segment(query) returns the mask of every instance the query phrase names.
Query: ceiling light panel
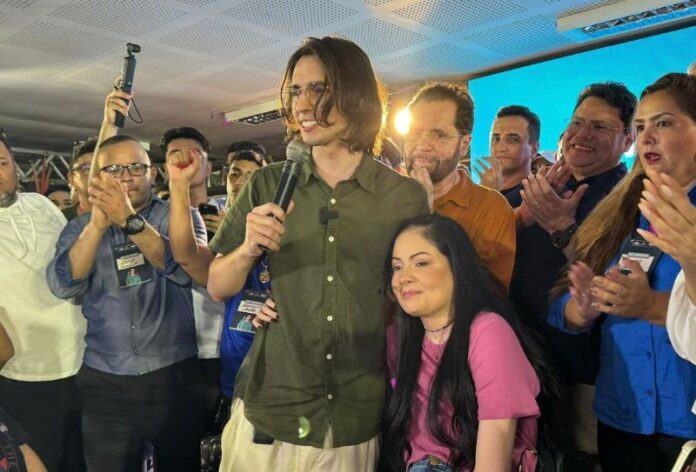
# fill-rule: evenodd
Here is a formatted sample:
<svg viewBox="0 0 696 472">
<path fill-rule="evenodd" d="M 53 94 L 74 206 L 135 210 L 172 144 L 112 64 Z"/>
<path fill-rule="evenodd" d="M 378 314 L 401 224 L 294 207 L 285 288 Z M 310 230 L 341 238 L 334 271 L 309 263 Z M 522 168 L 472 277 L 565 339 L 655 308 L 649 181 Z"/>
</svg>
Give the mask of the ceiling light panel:
<svg viewBox="0 0 696 472">
<path fill-rule="evenodd" d="M 460 0 L 424 0 L 414 4 L 394 10 L 393 13 L 415 22 L 424 24 L 438 30 L 449 33 L 463 30 L 470 27 L 502 19 L 520 13 L 524 13 L 527 9 L 507 0 L 484 0 L 473 2 L 468 2 Z"/>
<path fill-rule="evenodd" d="M 185 15 L 185 11 L 176 9 L 147 0 L 126 0 L 114 1 L 74 0 L 68 4 L 53 11 L 47 16 L 57 18 L 91 27 L 135 37 L 161 27 Z"/>
<path fill-rule="evenodd" d="M 608 20 L 596 23 L 580 28 L 580 31 L 593 38 L 601 37 L 647 27 L 660 23 L 676 20 L 690 16 L 696 15 L 696 0 L 688 0 L 661 7 L 643 11 L 621 17 Z"/>
<path fill-rule="evenodd" d="M 285 0 L 280 7 L 277 0 L 249 0 L 221 12 L 224 15 L 290 36 L 296 36 L 319 28 L 354 15 L 358 11 L 328 0 Z"/>
</svg>

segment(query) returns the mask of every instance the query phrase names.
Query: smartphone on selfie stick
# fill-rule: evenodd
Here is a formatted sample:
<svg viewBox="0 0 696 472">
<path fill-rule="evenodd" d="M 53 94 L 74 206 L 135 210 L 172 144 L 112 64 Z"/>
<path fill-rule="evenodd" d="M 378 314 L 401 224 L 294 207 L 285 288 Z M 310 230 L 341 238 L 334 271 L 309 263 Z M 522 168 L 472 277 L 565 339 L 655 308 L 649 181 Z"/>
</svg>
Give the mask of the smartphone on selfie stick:
<svg viewBox="0 0 696 472">
<path fill-rule="evenodd" d="M 134 54 L 140 52 L 141 48 L 139 45 L 131 43 L 127 43 L 127 55 L 124 59 L 121 83 L 119 89 L 130 94 L 132 90 L 134 76 L 136 65 L 136 58 Z M 120 128 L 124 127 L 126 117 L 117 111 L 115 122 L 115 125 Z M 125 103 L 129 103 L 127 99 Z"/>
</svg>

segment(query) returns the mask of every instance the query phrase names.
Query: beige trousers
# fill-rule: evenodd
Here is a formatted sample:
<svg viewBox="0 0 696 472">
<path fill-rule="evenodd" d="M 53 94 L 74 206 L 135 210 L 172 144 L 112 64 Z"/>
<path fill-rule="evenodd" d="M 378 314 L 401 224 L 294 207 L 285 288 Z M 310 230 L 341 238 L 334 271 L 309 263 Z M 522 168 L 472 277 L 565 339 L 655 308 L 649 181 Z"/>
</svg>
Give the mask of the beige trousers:
<svg viewBox="0 0 696 472">
<path fill-rule="evenodd" d="M 219 472 L 311 472 L 373 472 L 376 467 L 378 452 L 378 437 L 356 445 L 336 448 L 330 447 L 333 441 L 331 427 L 327 433 L 323 449 L 310 446 L 301 446 L 276 440 L 270 445 L 253 443 L 254 426 L 244 417 L 244 405 L 242 399 L 234 399 L 232 406 L 232 414 L 223 431 L 221 440 L 222 452 L 222 461 Z"/>
<path fill-rule="evenodd" d="M 595 394 L 595 385 L 574 384 L 571 392 L 574 409 L 573 434 L 576 446 L 580 450 L 596 455 L 598 453 L 597 448 L 597 419 L 594 412 L 593 406 Z"/>
</svg>

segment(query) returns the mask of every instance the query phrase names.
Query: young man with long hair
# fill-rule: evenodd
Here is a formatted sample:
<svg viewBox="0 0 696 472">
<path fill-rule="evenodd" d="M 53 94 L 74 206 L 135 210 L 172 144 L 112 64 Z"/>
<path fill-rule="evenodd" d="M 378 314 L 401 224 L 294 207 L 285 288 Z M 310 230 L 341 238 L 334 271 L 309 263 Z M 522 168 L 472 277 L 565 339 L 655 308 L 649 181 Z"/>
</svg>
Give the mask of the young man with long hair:
<svg viewBox="0 0 696 472">
<path fill-rule="evenodd" d="M 385 97 L 364 51 L 348 40 L 332 37 L 308 38 L 289 59 L 280 95 L 289 139 L 299 139 L 311 149 L 311 156 L 303 163 L 291 205 L 286 212 L 271 202 L 280 178 L 282 162 L 256 170 L 239 194 L 210 246 L 218 254 L 211 266 L 207 289 L 218 300 L 236 294 L 267 247 L 277 319 L 258 330 L 253 344 L 238 374 L 231 417 L 222 436 L 222 470 L 287 470 L 291 463 L 296 470 L 374 470 L 385 389 L 384 328 L 381 265 L 389 250 L 384 234 L 392 234 L 402 219 L 429 211 L 425 192 L 417 182 L 403 177 L 374 160 L 372 154 L 382 132 Z"/>
</svg>

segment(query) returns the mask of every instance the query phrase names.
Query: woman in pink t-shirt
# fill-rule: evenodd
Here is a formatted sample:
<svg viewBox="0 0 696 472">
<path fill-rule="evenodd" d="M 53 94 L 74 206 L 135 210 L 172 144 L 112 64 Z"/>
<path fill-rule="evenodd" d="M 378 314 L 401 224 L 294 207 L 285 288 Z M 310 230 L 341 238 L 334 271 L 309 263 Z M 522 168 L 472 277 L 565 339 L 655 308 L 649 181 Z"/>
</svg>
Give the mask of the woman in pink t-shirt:
<svg viewBox="0 0 696 472">
<path fill-rule="evenodd" d="M 383 461 L 390 469 L 414 472 L 462 470 L 497 471 L 534 471 L 536 462 L 537 419 L 540 414 L 536 399 L 541 390 L 535 368 L 545 372 L 539 351 L 520 332 L 519 323 L 508 303 L 506 294 L 494 285 L 465 232 L 457 223 L 445 217 L 434 214 L 422 216 L 406 221 L 397 233 L 386 270 L 388 290 L 399 303 L 395 324 L 388 329 L 388 363 L 396 383 L 386 414 L 386 428 L 383 434 Z"/>
</svg>

